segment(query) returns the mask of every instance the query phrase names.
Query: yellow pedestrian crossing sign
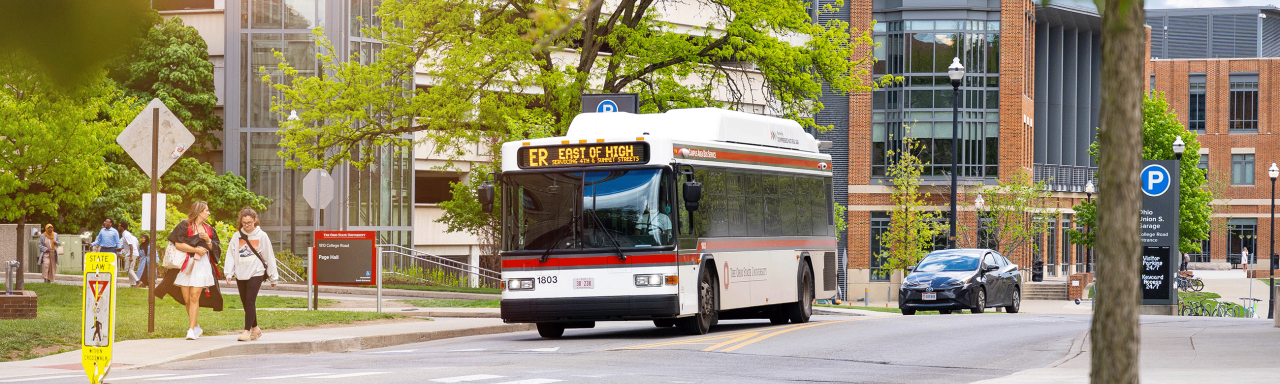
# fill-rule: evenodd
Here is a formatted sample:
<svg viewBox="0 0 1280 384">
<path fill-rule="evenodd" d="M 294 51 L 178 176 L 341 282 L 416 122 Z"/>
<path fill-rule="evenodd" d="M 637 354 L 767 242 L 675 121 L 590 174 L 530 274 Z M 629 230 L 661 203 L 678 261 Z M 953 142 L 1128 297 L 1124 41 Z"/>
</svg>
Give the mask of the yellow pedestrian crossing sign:
<svg viewBox="0 0 1280 384">
<path fill-rule="evenodd" d="M 85 254 L 84 271 L 82 333 L 82 363 L 91 383 L 96 384 L 100 383 L 108 372 L 112 356 L 112 348 L 114 340 L 114 321 L 116 301 L 116 286 L 115 282 L 116 268 L 116 257 L 115 253 L 96 252 Z"/>
</svg>

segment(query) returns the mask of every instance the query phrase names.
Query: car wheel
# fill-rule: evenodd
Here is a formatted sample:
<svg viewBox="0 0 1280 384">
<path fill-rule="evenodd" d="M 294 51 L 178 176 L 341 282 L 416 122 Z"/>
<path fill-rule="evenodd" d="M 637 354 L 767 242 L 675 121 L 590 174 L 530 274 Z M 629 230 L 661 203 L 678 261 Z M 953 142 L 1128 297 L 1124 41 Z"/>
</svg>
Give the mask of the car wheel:
<svg viewBox="0 0 1280 384">
<path fill-rule="evenodd" d="M 562 324 L 550 323 L 537 323 L 537 329 L 540 336 L 544 338 L 559 338 L 563 335 L 565 328 Z"/>
<path fill-rule="evenodd" d="M 675 324 L 675 319 L 656 319 L 652 321 L 656 327 L 665 328 L 673 327 Z"/>
<path fill-rule="evenodd" d="M 812 305 L 814 298 L 814 294 L 813 275 L 809 268 L 807 263 L 801 262 L 798 281 L 799 284 L 797 302 L 789 306 L 788 315 L 792 323 L 798 324 L 808 322 L 812 314 Z"/>
<path fill-rule="evenodd" d="M 975 306 L 971 309 L 971 313 L 975 314 L 979 314 L 984 312 L 986 304 L 986 298 L 985 289 L 980 287 L 977 293 L 977 298 L 975 302 Z"/>
<path fill-rule="evenodd" d="M 952 314 L 952 310 L 946 309 L 942 309 L 944 310 L 939 310 L 939 313 L 942 314 L 946 315 L 947 314 Z"/>
<path fill-rule="evenodd" d="M 704 267 L 699 283 L 699 293 L 698 297 L 699 309 L 698 313 L 693 316 L 681 319 L 680 327 L 686 334 L 695 335 L 700 335 L 708 333 L 715 320 L 715 287 L 710 274 Z"/>
<path fill-rule="evenodd" d="M 1012 304 L 1006 307 L 1005 308 L 1007 313 L 1018 313 L 1020 310 L 1020 302 L 1021 298 L 1019 289 L 1015 289 L 1013 292 Z"/>
</svg>

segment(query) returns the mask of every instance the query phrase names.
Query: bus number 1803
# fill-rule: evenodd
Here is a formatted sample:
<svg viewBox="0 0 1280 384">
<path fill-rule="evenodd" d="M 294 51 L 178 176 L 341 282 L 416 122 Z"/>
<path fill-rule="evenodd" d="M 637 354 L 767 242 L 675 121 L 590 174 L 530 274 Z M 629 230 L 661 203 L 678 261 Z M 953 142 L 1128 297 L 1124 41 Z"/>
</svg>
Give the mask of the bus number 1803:
<svg viewBox="0 0 1280 384">
<path fill-rule="evenodd" d="M 541 284 L 552 284 L 557 283 L 557 276 L 542 276 L 538 278 L 538 283 Z"/>
</svg>

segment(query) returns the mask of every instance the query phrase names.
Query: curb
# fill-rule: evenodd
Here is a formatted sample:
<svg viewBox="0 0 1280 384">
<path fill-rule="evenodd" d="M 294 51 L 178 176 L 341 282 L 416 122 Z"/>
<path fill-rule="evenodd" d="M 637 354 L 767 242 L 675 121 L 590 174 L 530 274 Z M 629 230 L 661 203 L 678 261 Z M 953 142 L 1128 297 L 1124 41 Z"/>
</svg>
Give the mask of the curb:
<svg viewBox="0 0 1280 384">
<path fill-rule="evenodd" d="M 239 343 L 204 351 L 174 357 L 165 361 L 131 366 L 126 369 L 147 368 L 169 363 L 222 357 L 273 354 L 295 354 L 340 353 L 452 338 L 536 330 L 536 324 L 529 324 L 507 324 L 492 326 L 436 331 L 430 331 L 383 335 L 349 337 L 323 340 L 271 343 Z"/>
<path fill-rule="evenodd" d="M 1084 331 L 1072 340 L 1072 343 L 1065 357 L 1059 359 L 1048 366 L 1050 368 L 1055 368 L 1066 363 L 1071 360 L 1080 356 L 1083 352 L 1084 345 L 1089 341 L 1089 337 L 1090 331 Z"/>
</svg>

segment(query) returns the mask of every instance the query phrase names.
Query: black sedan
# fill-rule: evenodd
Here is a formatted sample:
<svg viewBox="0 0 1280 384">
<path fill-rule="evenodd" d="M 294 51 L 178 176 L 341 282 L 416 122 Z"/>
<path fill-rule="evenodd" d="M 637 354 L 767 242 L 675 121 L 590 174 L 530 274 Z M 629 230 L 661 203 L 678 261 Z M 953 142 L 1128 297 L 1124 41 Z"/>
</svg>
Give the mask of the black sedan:
<svg viewBox="0 0 1280 384">
<path fill-rule="evenodd" d="M 907 268 L 911 273 L 905 278 L 900 290 L 899 307 L 904 315 L 913 315 L 918 310 L 937 310 L 947 315 L 954 310 L 970 309 L 972 313 L 982 313 L 986 308 L 1003 307 L 1010 313 L 1017 313 L 1020 308 L 1021 273 L 1016 265 L 997 252 L 989 249 L 955 249 L 931 252 L 917 266 Z"/>
</svg>

